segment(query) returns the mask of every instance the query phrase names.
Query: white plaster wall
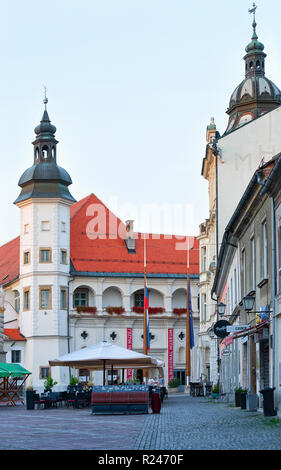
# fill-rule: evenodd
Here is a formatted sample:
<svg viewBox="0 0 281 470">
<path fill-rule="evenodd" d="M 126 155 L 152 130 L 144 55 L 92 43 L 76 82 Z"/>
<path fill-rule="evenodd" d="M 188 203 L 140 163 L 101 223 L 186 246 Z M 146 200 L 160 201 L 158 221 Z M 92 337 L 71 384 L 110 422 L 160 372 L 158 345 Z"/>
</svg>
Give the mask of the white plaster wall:
<svg viewBox="0 0 281 470">
<path fill-rule="evenodd" d="M 281 106 L 276 109 L 222 138 L 218 142 L 218 146 L 221 150 L 222 164 L 219 160 L 218 169 L 218 233 L 219 243 L 221 243 L 225 228 L 237 206 L 242 196 L 254 173 L 258 168 L 263 158 L 265 162 L 269 160 L 281 151 Z"/>
</svg>

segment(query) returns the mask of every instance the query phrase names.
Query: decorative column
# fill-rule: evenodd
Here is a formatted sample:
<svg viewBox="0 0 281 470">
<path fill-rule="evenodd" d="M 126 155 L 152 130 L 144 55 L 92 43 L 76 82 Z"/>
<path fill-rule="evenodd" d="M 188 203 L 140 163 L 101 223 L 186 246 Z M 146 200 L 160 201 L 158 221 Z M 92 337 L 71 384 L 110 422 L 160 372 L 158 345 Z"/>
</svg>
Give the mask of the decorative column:
<svg viewBox="0 0 281 470">
<path fill-rule="evenodd" d="M 4 351 L 4 310 L 5 312 L 4 306 L 4 302 L 5 294 L 2 286 L 0 286 L 0 362 L 6 362 L 6 354 Z"/>
</svg>

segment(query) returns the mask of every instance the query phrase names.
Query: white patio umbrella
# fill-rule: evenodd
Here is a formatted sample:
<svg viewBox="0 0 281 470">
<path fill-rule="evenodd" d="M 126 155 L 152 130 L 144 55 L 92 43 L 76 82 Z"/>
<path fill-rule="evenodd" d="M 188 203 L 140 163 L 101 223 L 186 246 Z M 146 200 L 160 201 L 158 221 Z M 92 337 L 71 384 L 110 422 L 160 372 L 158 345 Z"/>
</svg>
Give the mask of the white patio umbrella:
<svg viewBox="0 0 281 470">
<path fill-rule="evenodd" d="M 105 370 L 115 367 L 126 369 L 133 369 L 154 368 L 163 367 L 164 363 L 155 358 L 123 348 L 104 341 L 93 346 L 90 346 L 62 356 L 57 359 L 49 361 L 49 366 L 67 366 L 79 369 L 100 370 L 104 370 L 104 383 L 105 381 Z"/>
</svg>

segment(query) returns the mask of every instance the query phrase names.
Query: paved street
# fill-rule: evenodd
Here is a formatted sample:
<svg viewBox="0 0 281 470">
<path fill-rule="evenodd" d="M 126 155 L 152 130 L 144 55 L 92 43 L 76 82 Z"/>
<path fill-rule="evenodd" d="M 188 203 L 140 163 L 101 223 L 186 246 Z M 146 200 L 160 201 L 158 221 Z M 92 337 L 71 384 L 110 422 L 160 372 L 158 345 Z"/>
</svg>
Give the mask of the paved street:
<svg viewBox="0 0 281 470">
<path fill-rule="evenodd" d="M 146 450 L 281 450 L 281 425 L 279 421 L 276 425 L 276 419 L 265 418 L 259 413 L 252 413 L 221 403 L 210 402 L 205 398 L 195 398 L 182 394 L 171 395 L 164 403 L 160 415 L 104 416 L 93 416 L 90 409 L 69 409 L 63 408 L 44 410 L 26 410 L 24 406 L 14 408 L 0 407 L 0 449 L 19 449 L 42 450 L 46 449 L 117 450 L 133 449 Z"/>
</svg>

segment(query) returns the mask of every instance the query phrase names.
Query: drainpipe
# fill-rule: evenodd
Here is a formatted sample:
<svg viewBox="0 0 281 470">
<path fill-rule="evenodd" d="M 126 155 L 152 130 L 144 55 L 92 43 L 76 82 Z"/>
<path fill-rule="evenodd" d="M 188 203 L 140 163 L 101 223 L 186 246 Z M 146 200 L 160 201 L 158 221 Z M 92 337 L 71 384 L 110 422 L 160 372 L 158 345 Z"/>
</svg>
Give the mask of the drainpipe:
<svg viewBox="0 0 281 470">
<path fill-rule="evenodd" d="M 276 308 L 275 304 L 276 290 L 276 240 L 275 235 L 276 231 L 275 210 L 274 198 L 271 196 L 271 207 L 272 229 L 272 387 L 275 387 L 276 376 L 275 378 L 276 370 L 275 354 L 276 350 Z"/>
<path fill-rule="evenodd" d="M 68 297 L 67 308 L 67 339 L 68 349 L 68 353 L 70 353 L 70 323 L 69 319 L 70 311 L 70 284 L 74 279 L 74 277 L 71 277 L 68 281 L 68 288 L 67 293 Z M 69 382 L 71 378 L 71 367 L 69 367 Z"/>
</svg>

